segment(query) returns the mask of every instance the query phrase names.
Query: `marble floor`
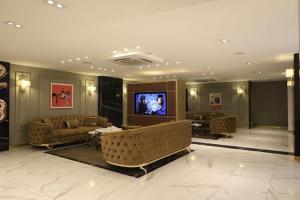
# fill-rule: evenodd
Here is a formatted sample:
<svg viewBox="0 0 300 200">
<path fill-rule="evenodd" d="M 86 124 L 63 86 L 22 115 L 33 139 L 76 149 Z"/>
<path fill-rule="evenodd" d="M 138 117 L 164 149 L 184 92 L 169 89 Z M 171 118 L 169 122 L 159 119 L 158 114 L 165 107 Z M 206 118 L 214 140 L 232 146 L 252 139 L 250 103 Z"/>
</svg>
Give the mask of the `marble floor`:
<svg viewBox="0 0 300 200">
<path fill-rule="evenodd" d="M 34 149 L 28 146 L 11 149 L 9 152 L 0 152 L 0 200 L 112 200 L 190 200 L 300 200 L 300 162 L 290 156 L 266 153 L 196 145 L 191 145 L 194 152 L 154 171 L 138 179 L 84 164 L 47 154 L 40 150 Z"/>
<path fill-rule="evenodd" d="M 294 152 L 293 141 L 293 134 L 285 129 L 274 128 L 268 127 L 259 127 L 252 129 L 238 129 L 236 134 L 232 134 L 233 138 L 223 138 L 216 140 L 207 139 L 193 138 L 192 140 L 195 142 L 201 142 L 213 144 L 218 144 L 234 146 L 254 148 L 271 150 L 289 152 Z"/>
</svg>

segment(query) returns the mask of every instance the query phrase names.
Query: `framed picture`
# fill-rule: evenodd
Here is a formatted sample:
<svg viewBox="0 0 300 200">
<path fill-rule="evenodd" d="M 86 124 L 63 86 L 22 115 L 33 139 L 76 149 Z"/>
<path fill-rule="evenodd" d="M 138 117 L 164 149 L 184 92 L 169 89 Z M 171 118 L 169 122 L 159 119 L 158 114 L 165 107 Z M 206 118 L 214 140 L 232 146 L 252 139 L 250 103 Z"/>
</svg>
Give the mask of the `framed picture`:
<svg viewBox="0 0 300 200">
<path fill-rule="evenodd" d="M 51 99 L 50 101 L 51 105 L 51 109 L 62 109 L 73 108 L 73 85 L 71 84 L 53 83 L 51 83 L 51 95 L 50 93 Z"/>
<path fill-rule="evenodd" d="M 221 93 L 210 93 L 209 96 L 209 106 L 212 108 L 217 108 L 215 109 L 222 108 L 222 102 Z"/>
</svg>

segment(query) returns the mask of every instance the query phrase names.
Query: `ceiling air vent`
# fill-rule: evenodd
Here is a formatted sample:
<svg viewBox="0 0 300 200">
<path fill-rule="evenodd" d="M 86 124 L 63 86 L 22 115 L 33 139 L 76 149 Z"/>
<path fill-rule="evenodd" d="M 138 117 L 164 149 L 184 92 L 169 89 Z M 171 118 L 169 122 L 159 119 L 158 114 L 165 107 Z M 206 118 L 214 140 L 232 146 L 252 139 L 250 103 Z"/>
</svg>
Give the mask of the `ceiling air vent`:
<svg viewBox="0 0 300 200">
<path fill-rule="evenodd" d="M 126 66 L 133 66 L 150 65 L 154 63 L 162 63 L 163 61 L 163 59 L 153 55 L 152 54 L 141 51 L 129 51 L 129 52 L 117 54 L 110 58 L 108 60 L 116 64 Z"/>
<path fill-rule="evenodd" d="M 214 82 L 217 80 L 211 79 L 198 79 L 200 80 L 195 80 L 195 82 L 203 83 L 210 82 Z"/>
</svg>

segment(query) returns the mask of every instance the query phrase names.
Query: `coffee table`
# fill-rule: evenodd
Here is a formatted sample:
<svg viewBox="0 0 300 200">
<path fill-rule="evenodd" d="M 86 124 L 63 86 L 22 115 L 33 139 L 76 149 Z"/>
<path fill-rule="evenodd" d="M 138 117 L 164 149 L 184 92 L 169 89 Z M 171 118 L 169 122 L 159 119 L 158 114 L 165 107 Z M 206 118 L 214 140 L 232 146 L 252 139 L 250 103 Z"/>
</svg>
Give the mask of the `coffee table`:
<svg viewBox="0 0 300 200">
<path fill-rule="evenodd" d="M 100 148 L 100 138 L 102 133 L 114 132 L 118 131 L 122 131 L 122 129 L 114 126 L 109 126 L 111 127 L 104 128 L 100 128 L 93 131 L 88 132 L 89 136 L 88 142 L 87 142 L 90 146 L 94 146 L 96 148 Z"/>
</svg>

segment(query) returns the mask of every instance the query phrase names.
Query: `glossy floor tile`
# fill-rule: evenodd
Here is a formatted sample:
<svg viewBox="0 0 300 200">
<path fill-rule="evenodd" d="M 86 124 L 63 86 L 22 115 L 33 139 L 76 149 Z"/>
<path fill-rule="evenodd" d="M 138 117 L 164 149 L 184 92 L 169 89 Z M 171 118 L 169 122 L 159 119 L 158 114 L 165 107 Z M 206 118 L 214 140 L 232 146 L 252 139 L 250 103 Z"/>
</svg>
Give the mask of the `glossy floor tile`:
<svg viewBox="0 0 300 200">
<path fill-rule="evenodd" d="M 278 151 L 289 152 L 294 152 L 293 141 L 293 133 L 289 132 L 285 129 L 272 128 L 268 127 L 259 127 L 252 129 L 245 129 L 247 128 L 238 129 L 236 133 L 231 135 L 234 138 L 221 138 L 217 140 L 194 138 L 193 139 L 194 142 L 200 142 L 212 144 L 217 144 L 235 146 L 253 148 L 272 150 Z"/>
<path fill-rule="evenodd" d="M 300 161 L 294 160 L 292 156 L 238 150 L 196 145 L 192 145 L 194 152 L 154 171 L 138 179 L 116 173 L 99 168 L 54 156 L 47 154 L 42 150 L 34 149 L 28 146 L 24 147 L 14 148 L 7 152 L 0 152 L 0 200 L 82 200 L 165 200 L 169 199 L 176 200 L 267 200 L 300 200 L 300 174 Z"/>
</svg>

